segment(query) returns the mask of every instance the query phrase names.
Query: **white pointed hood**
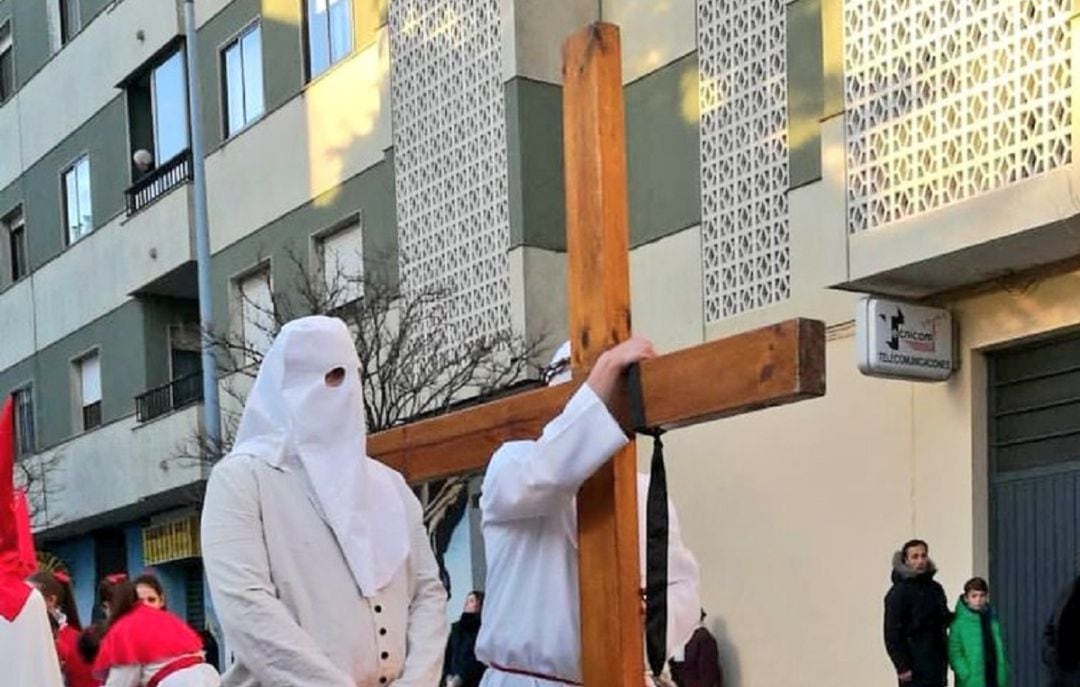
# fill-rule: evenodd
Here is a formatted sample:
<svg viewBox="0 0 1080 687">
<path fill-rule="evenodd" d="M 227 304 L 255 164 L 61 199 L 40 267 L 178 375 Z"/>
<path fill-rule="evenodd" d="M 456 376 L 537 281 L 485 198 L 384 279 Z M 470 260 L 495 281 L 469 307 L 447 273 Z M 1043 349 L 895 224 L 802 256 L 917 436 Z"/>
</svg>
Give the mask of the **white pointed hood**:
<svg viewBox="0 0 1080 687">
<path fill-rule="evenodd" d="M 359 375 L 359 361 L 350 332 L 340 319 L 313 315 L 286 323 L 267 352 L 245 406 L 233 452 L 251 454 L 278 468 L 290 454 L 297 457 L 307 476 L 313 495 L 335 536 L 363 596 L 373 596 L 388 583 L 406 559 L 410 545 L 404 505 L 398 491 L 397 477 L 391 470 L 367 457 L 362 384 Z M 325 382 L 326 373 L 341 367 L 346 373 L 340 386 L 332 387 Z"/>
</svg>

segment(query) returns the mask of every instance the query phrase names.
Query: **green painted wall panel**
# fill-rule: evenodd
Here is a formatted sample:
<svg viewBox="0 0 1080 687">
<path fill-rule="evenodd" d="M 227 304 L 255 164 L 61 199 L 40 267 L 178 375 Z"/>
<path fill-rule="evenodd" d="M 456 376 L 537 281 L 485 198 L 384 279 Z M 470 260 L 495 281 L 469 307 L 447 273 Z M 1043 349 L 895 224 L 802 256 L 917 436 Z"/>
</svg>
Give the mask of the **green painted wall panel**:
<svg viewBox="0 0 1080 687">
<path fill-rule="evenodd" d="M 43 449 L 64 441 L 77 433 L 74 400 L 74 360 L 96 348 L 101 359 L 102 410 L 103 422 L 109 422 L 129 415 L 135 411 L 135 396 L 166 381 L 168 372 L 167 325 L 196 319 L 194 304 L 165 299 L 127 300 L 118 308 L 0 373 L 0 393 L 6 393 L 29 380 L 33 380 L 38 446 Z"/>
<path fill-rule="evenodd" d="M 389 0 L 353 0 L 354 26 L 356 43 L 355 47 L 360 50 L 373 41 L 379 28 L 387 23 L 387 13 Z"/>
<path fill-rule="evenodd" d="M 304 43 L 301 11 L 302 2 L 285 3 L 279 0 L 275 4 L 275 11 L 273 16 L 264 17 L 262 28 L 263 54 L 263 73 L 265 94 L 265 106 L 267 113 L 280 106 L 299 93 L 304 83 Z"/>
<path fill-rule="evenodd" d="M 274 291 L 290 290 L 296 282 L 297 274 L 290 253 L 309 260 L 313 236 L 331 228 L 354 213 L 361 212 L 365 271 L 370 275 L 382 275 L 392 284 L 398 279 L 396 215 L 392 156 L 383 161 L 212 256 L 214 320 L 219 330 L 228 326 L 233 293 L 232 282 L 237 277 L 257 266 L 262 261 L 270 259 Z"/>
<path fill-rule="evenodd" d="M 171 325 L 190 324 L 197 327 L 199 318 L 197 301 L 158 297 L 140 298 L 144 305 L 143 335 L 144 339 L 144 354 L 147 389 L 164 385 L 170 381 L 170 345 L 169 330 Z"/>
<path fill-rule="evenodd" d="M 114 0 L 80 0 L 80 14 L 82 27 L 85 27 L 107 8 L 114 3 Z"/>
<path fill-rule="evenodd" d="M 700 223 L 701 211 L 700 186 L 698 91 L 698 62 L 696 53 L 692 53 L 628 85 L 625 89 L 625 98 L 631 246 L 647 243 Z"/>
<path fill-rule="evenodd" d="M 234 0 L 199 29 L 199 59 L 201 82 L 201 103 L 205 150 L 211 151 L 219 147 L 224 138 L 223 101 L 223 74 L 220 62 L 222 48 L 244 28 L 260 15 L 260 0 Z M 267 50 L 266 39 L 267 28 L 264 22 L 263 31 L 264 62 Z M 264 79 L 270 76 L 264 66 Z"/>
<path fill-rule="evenodd" d="M 565 251 L 565 203 L 563 165 L 562 119 L 562 90 L 559 86 L 518 77 L 507 83 L 505 89 L 509 175 L 509 201 L 511 232 L 511 247 L 526 245 Z"/>
<path fill-rule="evenodd" d="M 126 121 L 124 99 L 121 94 L 32 166 L 23 176 L 29 260 L 32 269 L 36 269 L 66 249 L 61 172 L 83 153 L 88 153 L 90 158 L 93 223 L 97 229 L 124 211 L 124 191 L 129 184 Z"/>
<path fill-rule="evenodd" d="M 824 109 L 824 84 L 821 0 L 797 0 L 787 6 L 787 33 L 788 133 L 790 182 L 793 189 L 821 178 L 820 123 Z"/>
<path fill-rule="evenodd" d="M 21 87 L 52 57 L 48 28 L 48 12 L 46 0 L 14 0 L 12 7 L 16 89 Z"/>
</svg>

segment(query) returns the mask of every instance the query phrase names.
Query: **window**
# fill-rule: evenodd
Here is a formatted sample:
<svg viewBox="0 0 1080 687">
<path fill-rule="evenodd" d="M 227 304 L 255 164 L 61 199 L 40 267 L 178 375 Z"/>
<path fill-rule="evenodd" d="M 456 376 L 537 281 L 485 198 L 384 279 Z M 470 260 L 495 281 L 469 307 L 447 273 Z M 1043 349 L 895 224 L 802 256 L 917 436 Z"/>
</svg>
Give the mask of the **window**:
<svg viewBox="0 0 1080 687">
<path fill-rule="evenodd" d="M 247 29 L 238 37 L 223 49 L 223 66 L 225 98 L 225 117 L 226 137 L 233 135 L 264 113 L 261 38 L 261 26 L 257 23 Z"/>
<path fill-rule="evenodd" d="M 90 178 L 90 165 L 88 156 L 84 155 L 63 173 L 63 187 L 68 243 L 72 244 L 90 233 L 93 229 L 92 216 Z"/>
<path fill-rule="evenodd" d="M 353 40 L 352 20 L 350 8 L 351 0 L 306 0 L 306 13 L 309 79 L 317 76 L 351 52 Z"/>
<path fill-rule="evenodd" d="M 80 359 L 75 363 L 78 386 L 78 395 L 81 412 L 81 428 L 84 432 L 100 425 L 102 421 L 101 408 L 101 391 L 100 360 L 98 352 L 94 352 Z"/>
<path fill-rule="evenodd" d="M 58 0 L 60 4 L 60 13 L 61 43 L 65 45 L 74 38 L 79 31 L 81 27 L 79 7 L 79 0 Z"/>
<path fill-rule="evenodd" d="M 327 292 L 333 296 L 332 306 L 337 307 L 353 301 L 363 295 L 363 260 L 361 227 L 357 224 L 353 224 L 347 227 L 323 237 L 320 241 L 322 265 Z"/>
<path fill-rule="evenodd" d="M 13 392 L 15 411 L 16 456 L 20 458 L 33 454 L 35 446 L 35 424 L 34 419 L 32 386 L 27 386 Z"/>
<path fill-rule="evenodd" d="M 268 348 L 276 332 L 271 282 L 268 268 L 241 279 L 238 283 L 240 302 L 239 312 L 241 317 L 240 329 L 247 349 L 246 363 L 258 362 L 259 358 Z"/>
<path fill-rule="evenodd" d="M 28 271 L 27 253 L 24 221 L 21 207 L 18 207 L 0 221 L 7 233 L 11 266 L 11 280 L 16 281 L 25 276 Z"/>
<path fill-rule="evenodd" d="M 188 148 L 188 127 L 185 72 L 183 51 L 178 51 L 153 70 L 151 80 L 155 154 L 155 162 L 159 166 Z"/>
<path fill-rule="evenodd" d="M 11 22 L 0 23 L 0 102 L 6 101 L 14 93 L 14 79 L 13 46 L 11 27 Z"/>
</svg>

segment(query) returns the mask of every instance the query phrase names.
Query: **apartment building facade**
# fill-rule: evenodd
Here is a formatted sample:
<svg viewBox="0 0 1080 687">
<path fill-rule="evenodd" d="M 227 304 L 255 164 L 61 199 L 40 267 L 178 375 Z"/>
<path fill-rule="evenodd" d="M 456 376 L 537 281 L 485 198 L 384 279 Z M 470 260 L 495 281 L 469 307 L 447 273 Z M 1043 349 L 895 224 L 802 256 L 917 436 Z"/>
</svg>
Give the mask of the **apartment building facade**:
<svg viewBox="0 0 1080 687">
<path fill-rule="evenodd" d="M 828 393 L 826 398 L 672 433 L 668 475 L 686 541 L 701 561 L 703 599 L 732 685 L 812 684 L 825 674 L 851 685 L 891 679 L 879 633 L 892 549 L 912 535 L 929 539 L 950 595 L 972 574 L 988 575 L 1008 633 L 1020 684 L 1039 684 L 1038 633 L 1059 586 L 1075 572 L 1080 438 L 1080 297 L 1074 122 L 1076 9 L 1072 0 L 594 0 L 196 0 L 202 111 L 187 108 L 183 7 L 159 0 L 0 0 L 0 391 L 17 393 L 21 448 L 37 471 L 39 545 L 72 571 L 86 613 L 99 575 L 153 566 L 165 578 L 173 605 L 197 623 L 213 615 L 202 585 L 194 523 L 206 465 L 176 459 L 178 445 L 199 431 L 200 415 L 189 120 L 197 115 L 205 133 L 214 320 L 256 338 L 258 313 L 245 308 L 292 289 L 296 254 L 316 264 L 350 255 L 358 270 L 384 270 L 407 286 L 448 279 L 457 289 L 457 323 L 466 335 L 508 327 L 558 343 L 565 333 L 565 216 L 561 144 L 561 42 L 572 30 L 597 19 L 621 26 L 626 110 L 634 328 L 666 351 L 800 315 L 822 319 L 828 326 Z M 948 307 L 957 323 L 957 369 L 945 383 L 869 379 L 856 370 L 852 318 L 861 292 Z M 458 590 L 484 578 L 473 504 L 447 550 L 447 567 Z"/>
</svg>

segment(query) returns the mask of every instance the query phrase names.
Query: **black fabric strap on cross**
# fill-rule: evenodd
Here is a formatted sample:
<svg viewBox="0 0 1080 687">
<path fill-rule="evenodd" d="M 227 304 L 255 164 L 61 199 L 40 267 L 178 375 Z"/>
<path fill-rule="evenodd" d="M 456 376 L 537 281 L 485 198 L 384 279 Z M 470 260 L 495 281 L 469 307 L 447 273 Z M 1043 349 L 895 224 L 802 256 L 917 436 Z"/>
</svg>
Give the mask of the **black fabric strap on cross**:
<svg viewBox="0 0 1080 687">
<path fill-rule="evenodd" d="M 653 449 L 645 512 L 646 516 L 645 633 L 646 655 L 652 675 L 658 676 L 662 673 L 667 657 L 667 606 L 669 527 L 668 499 L 662 440 L 663 430 L 659 428 L 648 428 L 645 424 L 645 412 L 639 365 L 635 364 L 628 369 L 628 387 L 631 419 L 636 432 L 653 438 Z"/>
</svg>

